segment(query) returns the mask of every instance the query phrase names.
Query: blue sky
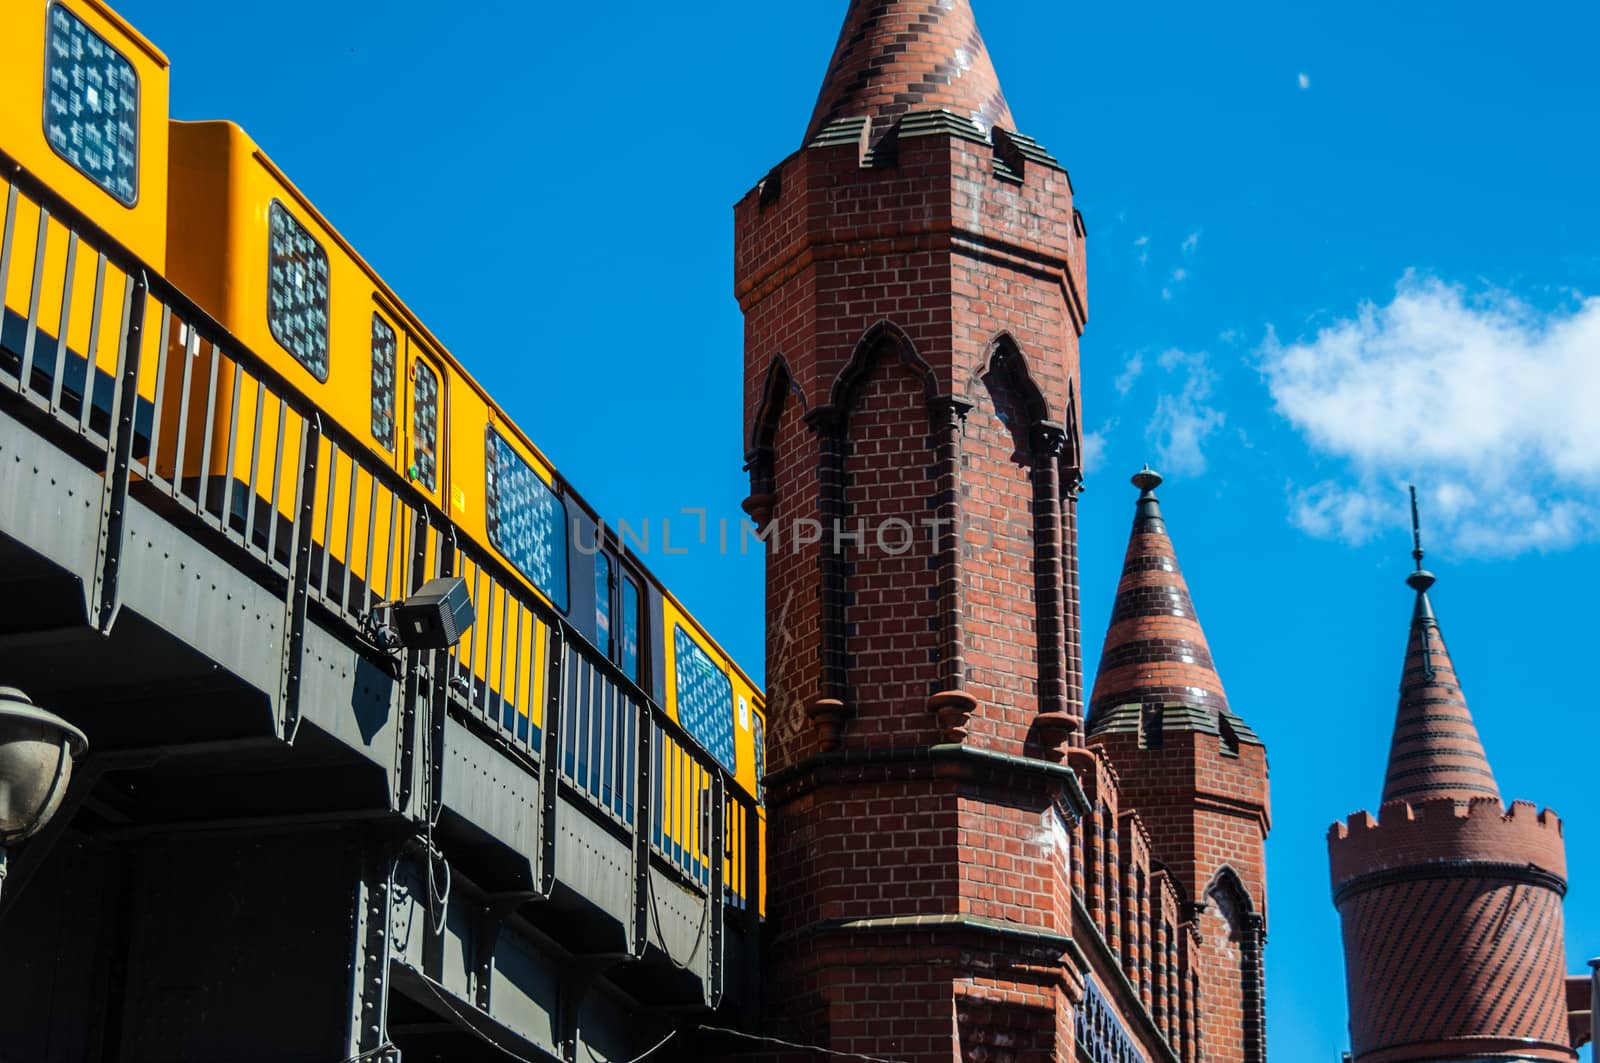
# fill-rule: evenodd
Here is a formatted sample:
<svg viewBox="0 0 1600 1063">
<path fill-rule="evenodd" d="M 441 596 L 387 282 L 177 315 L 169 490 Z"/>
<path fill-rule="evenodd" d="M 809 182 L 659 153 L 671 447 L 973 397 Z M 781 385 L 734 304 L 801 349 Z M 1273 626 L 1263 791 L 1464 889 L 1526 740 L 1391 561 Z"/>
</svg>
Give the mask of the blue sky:
<svg viewBox="0 0 1600 1063">
<path fill-rule="evenodd" d="M 1147 459 L 1169 475 L 1161 496 L 1232 704 L 1270 743 L 1275 820 L 1270 849 L 1269 1024 L 1276 1058 L 1333 1061 L 1345 1044 L 1342 963 L 1322 841 L 1329 822 L 1378 800 L 1409 608 L 1405 482 L 1420 482 L 1440 619 L 1504 793 L 1556 807 L 1567 819 L 1569 970 L 1600 948 L 1600 804 L 1589 796 L 1600 570 L 1600 316 L 1600 95 L 1592 71 L 1600 8 L 1593 4 L 1353 3 L 1326 5 L 1065 4 L 1057 0 L 976 0 L 978 15 L 1019 126 L 1069 165 L 1089 228 L 1091 319 L 1084 341 L 1084 421 L 1097 450 L 1081 509 L 1085 639 L 1094 668 L 1133 508 L 1126 476 Z M 777 3 L 335 4 L 320 0 L 122 0 L 118 7 L 172 57 L 176 116 L 239 120 L 353 241 L 609 518 L 656 523 L 655 568 L 741 660 L 760 674 L 763 621 L 759 557 L 660 553 L 659 521 L 691 506 L 734 520 L 747 487 L 740 469 L 741 319 L 731 291 L 732 203 L 800 142 L 845 6 L 842 0 Z"/>
</svg>

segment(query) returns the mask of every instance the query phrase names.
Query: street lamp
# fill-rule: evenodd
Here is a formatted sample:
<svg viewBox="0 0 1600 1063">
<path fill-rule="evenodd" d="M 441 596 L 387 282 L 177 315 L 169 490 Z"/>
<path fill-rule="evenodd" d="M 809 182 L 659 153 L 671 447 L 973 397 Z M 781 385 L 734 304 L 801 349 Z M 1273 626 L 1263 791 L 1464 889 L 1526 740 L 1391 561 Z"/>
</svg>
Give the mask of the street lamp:
<svg viewBox="0 0 1600 1063">
<path fill-rule="evenodd" d="M 74 758 L 84 755 L 88 742 L 81 730 L 59 717 L 32 704 L 23 692 L 11 687 L 0 687 L 0 887 L 4 882 L 7 850 L 36 833 L 59 808 L 70 780 Z"/>
<path fill-rule="evenodd" d="M 400 643 L 410 649 L 447 649 L 456 644 L 475 621 L 475 614 L 466 583 L 461 577 L 437 577 L 422 586 L 410 597 L 393 608 L 393 617 Z"/>
</svg>

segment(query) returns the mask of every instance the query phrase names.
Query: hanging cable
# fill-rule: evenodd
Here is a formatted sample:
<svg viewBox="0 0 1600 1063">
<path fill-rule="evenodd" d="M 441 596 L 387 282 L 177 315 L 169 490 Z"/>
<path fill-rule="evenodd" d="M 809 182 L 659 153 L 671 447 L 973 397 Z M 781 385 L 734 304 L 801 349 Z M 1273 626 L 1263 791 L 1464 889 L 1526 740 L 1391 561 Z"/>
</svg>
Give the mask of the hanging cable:
<svg viewBox="0 0 1600 1063">
<path fill-rule="evenodd" d="M 687 958 L 681 963 L 670 954 L 661 926 L 655 893 L 651 876 L 646 875 L 646 891 L 649 899 L 651 915 L 662 953 L 675 968 L 688 972 L 706 936 L 712 899 L 708 890 L 694 944 Z"/>
<path fill-rule="evenodd" d="M 642 1063 L 679 1034 L 678 1029 L 674 1028 L 652 1046 L 643 1053 L 626 1061 L 620 1063 Z M 607 1063 L 596 1055 L 591 1047 L 585 1042 L 584 1047 L 590 1058 L 595 1063 Z"/>
<path fill-rule="evenodd" d="M 905 1061 L 856 1053 L 836 1051 L 822 1046 L 799 1043 L 761 1035 L 751 1034 L 725 1027 L 718 1027 L 701 1024 L 695 1028 L 700 1031 L 725 1035 L 756 1043 L 805 1051 L 833 1058 L 856 1060 L 865 1063 L 905 1063 Z"/>
<path fill-rule="evenodd" d="M 452 882 L 449 862 L 435 842 L 434 833 L 442 807 L 442 801 L 438 802 L 439 808 L 435 810 L 435 781 L 433 739 L 434 726 L 433 715 L 434 709 L 433 698 L 423 698 L 425 707 L 421 715 L 422 728 L 424 781 L 423 840 L 426 851 L 429 917 L 435 935 L 442 934 L 448 913 L 448 905 Z M 430 679 L 428 672 L 418 666 L 418 690 Z M 443 865 L 444 890 L 439 890 L 436 865 Z"/>
<path fill-rule="evenodd" d="M 517 1063 L 536 1063 L 520 1055 L 498 1042 L 477 1026 L 472 1017 L 464 1013 L 448 995 L 431 979 L 424 976 L 420 980 L 441 1003 L 476 1036 L 487 1044 L 501 1052 Z M 642 1063 L 663 1047 L 680 1032 L 675 1028 L 669 1032 L 645 1052 L 624 1063 Z M 592 1049 L 589 1054 L 594 1059 Z"/>
<path fill-rule="evenodd" d="M 363 1063 L 384 1053 L 398 1048 L 392 1041 L 386 1040 L 382 1045 L 345 1058 L 341 1063 Z"/>
<path fill-rule="evenodd" d="M 535 1063 L 535 1061 L 522 1056 L 496 1041 L 478 1027 L 473 1019 L 458 1008 L 451 998 L 431 979 L 424 976 L 419 979 L 441 1003 L 472 1033 L 487 1044 L 501 1052 L 517 1063 Z"/>
</svg>

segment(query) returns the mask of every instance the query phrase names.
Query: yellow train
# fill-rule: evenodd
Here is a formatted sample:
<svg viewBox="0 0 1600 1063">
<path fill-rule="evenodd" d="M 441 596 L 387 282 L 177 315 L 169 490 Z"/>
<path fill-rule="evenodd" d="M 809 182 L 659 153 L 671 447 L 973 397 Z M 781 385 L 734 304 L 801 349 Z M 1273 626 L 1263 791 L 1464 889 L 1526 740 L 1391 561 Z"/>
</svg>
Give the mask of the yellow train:
<svg viewBox="0 0 1600 1063">
<path fill-rule="evenodd" d="M 261 363 L 254 369 L 180 325 L 146 328 L 138 378 L 136 467 L 150 483 L 171 483 L 268 557 L 286 555 L 296 501 L 277 471 L 296 468 L 305 432 L 266 383 L 269 376 L 313 402 L 322 423 L 338 426 L 345 447 L 322 438 L 310 521 L 324 599 L 345 610 L 404 592 L 406 529 L 398 527 L 403 506 L 441 514 L 429 542 L 447 535 L 461 551 L 456 569 L 474 589 L 477 622 L 454 651 L 452 685 L 512 739 L 541 749 L 549 671 L 542 666 L 556 625 L 585 639 L 588 663 L 603 657 L 720 764 L 735 789 L 758 800 L 763 764 L 764 702 L 754 683 L 639 561 L 621 546 L 527 437 L 256 144 L 233 123 L 170 121 L 167 58 L 100 0 L 7 0 L 0 13 L 0 152 L 10 164 L 0 180 L 6 203 L 0 355 L 13 370 L 29 369 L 32 388 L 90 422 L 109 419 L 117 357 L 116 308 L 128 305 L 135 277 L 79 251 L 77 238 L 14 187 L 19 168 L 59 195 L 152 274 L 163 276 Z M 634 748 L 622 710 L 583 702 L 561 739 L 563 770 L 621 818 L 632 819 Z M 655 840 L 687 873 L 705 879 L 706 772 L 684 751 L 656 744 Z M 743 845 L 731 845 L 725 881 L 745 897 Z"/>
</svg>

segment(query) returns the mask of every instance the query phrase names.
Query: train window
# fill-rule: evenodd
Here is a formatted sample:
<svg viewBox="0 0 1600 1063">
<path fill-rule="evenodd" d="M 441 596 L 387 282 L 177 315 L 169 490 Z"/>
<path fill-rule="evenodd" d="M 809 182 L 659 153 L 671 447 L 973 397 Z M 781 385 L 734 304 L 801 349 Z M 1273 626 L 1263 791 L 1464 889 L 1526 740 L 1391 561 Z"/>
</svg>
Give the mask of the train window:
<svg viewBox="0 0 1600 1063">
<path fill-rule="evenodd" d="M 639 615 L 640 595 L 638 586 L 631 578 L 623 577 L 621 584 L 620 603 L 621 607 L 618 663 L 629 679 L 639 682 Z"/>
<path fill-rule="evenodd" d="M 64 159 L 125 206 L 134 206 L 138 195 L 138 130 L 139 84 L 137 74 L 129 60 L 77 16 L 58 3 L 49 7 L 46 51 L 43 126 L 47 142 Z"/>
<path fill-rule="evenodd" d="M 678 720 L 682 727 L 731 772 L 736 770 L 733 715 L 733 696 L 730 678 L 680 625 L 675 625 L 675 670 Z"/>
<path fill-rule="evenodd" d="M 372 352 L 371 429 L 374 439 L 387 450 L 393 452 L 395 445 L 395 414 L 397 337 L 395 331 L 375 312 L 372 317 Z"/>
<path fill-rule="evenodd" d="M 611 658 L 613 645 L 611 627 L 611 563 L 609 558 L 604 552 L 595 554 L 596 635 L 596 645 L 607 658 Z"/>
<path fill-rule="evenodd" d="M 321 382 L 328 378 L 329 262 L 325 251 L 305 227 L 278 201 L 274 199 L 269 210 L 268 320 L 274 339 Z"/>
<path fill-rule="evenodd" d="M 567 548 L 565 504 L 525 460 L 491 428 L 487 430 L 486 479 L 486 516 L 490 540 L 495 549 L 522 573 L 563 613 L 567 608 Z"/>
<path fill-rule="evenodd" d="M 413 457 L 411 475 L 430 492 L 437 490 L 437 467 L 439 410 L 440 400 L 438 375 L 427 362 L 417 358 L 413 363 Z"/>
<path fill-rule="evenodd" d="M 752 715 L 752 735 L 754 755 L 754 770 L 756 785 L 756 795 L 758 801 L 764 801 L 764 787 L 763 778 L 765 774 L 764 725 L 764 719 L 759 712 Z"/>
</svg>

